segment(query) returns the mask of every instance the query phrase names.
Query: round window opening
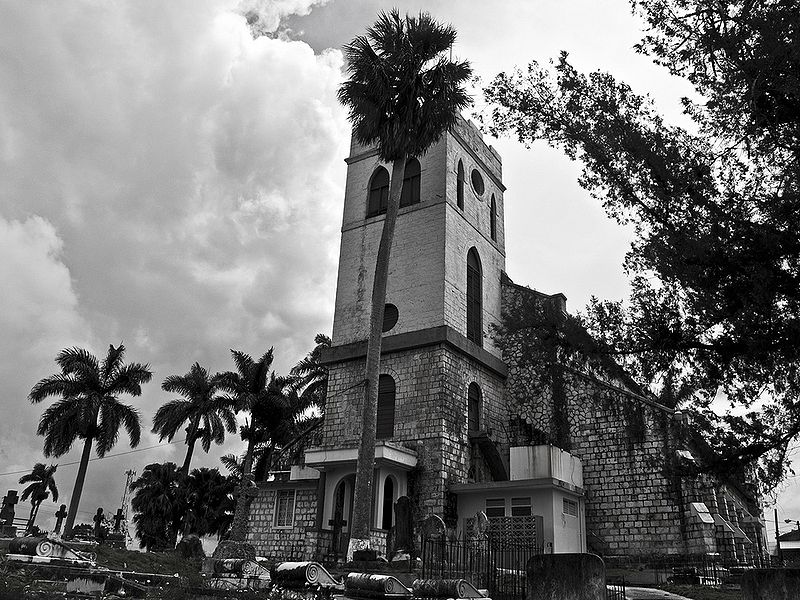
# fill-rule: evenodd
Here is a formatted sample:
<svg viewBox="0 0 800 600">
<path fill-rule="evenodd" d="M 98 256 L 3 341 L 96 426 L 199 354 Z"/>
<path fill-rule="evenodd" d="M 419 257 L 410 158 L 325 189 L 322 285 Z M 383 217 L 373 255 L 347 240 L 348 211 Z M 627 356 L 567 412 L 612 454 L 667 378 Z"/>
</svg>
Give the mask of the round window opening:
<svg viewBox="0 0 800 600">
<path fill-rule="evenodd" d="M 485 190 L 484 182 L 483 178 L 477 169 L 473 169 L 471 173 L 471 179 L 472 185 L 477 195 L 482 196 Z"/>
<path fill-rule="evenodd" d="M 398 320 L 399 314 L 398 310 L 396 306 L 392 304 L 385 304 L 382 332 L 389 332 L 396 324 Z"/>
</svg>

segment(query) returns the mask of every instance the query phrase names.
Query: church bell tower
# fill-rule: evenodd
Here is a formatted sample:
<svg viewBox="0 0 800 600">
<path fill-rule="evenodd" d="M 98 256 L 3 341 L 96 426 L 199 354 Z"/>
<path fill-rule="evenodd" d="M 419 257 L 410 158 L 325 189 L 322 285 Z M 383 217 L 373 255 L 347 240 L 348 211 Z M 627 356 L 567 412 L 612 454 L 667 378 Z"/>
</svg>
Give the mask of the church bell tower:
<svg viewBox="0 0 800 600">
<path fill-rule="evenodd" d="M 379 544 L 393 523 L 392 504 L 403 494 L 417 500 L 412 508 L 417 516 L 433 513 L 447 516 L 449 484 L 503 477 L 503 464 L 481 454 L 480 436 L 495 436 L 491 444 L 504 443 L 497 437 L 505 418 L 502 392 L 507 370 L 490 334 L 501 312 L 501 275 L 505 267 L 502 172 L 500 155 L 484 142 L 476 126 L 462 119 L 423 156 L 411 158 L 407 165 L 389 268 L 379 388 L 372 533 Z M 346 537 L 351 507 L 363 398 L 363 385 L 373 276 L 388 194 L 390 165 L 382 164 L 375 149 L 352 143 L 348 159 L 340 253 L 331 351 L 325 357 L 330 370 L 322 444 L 306 451 L 306 464 L 321 471 L 320 514 L 323 527 L 330 523 L 340 537 Z"/>
</svg>

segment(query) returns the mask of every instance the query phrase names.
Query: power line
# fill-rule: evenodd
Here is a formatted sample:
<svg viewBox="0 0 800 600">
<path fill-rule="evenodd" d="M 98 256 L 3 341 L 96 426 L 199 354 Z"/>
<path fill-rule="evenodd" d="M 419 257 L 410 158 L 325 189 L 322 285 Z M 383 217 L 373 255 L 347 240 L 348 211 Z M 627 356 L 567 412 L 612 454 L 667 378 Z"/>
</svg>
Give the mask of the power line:
<svg viewBox="0 0 800 600">
<path fill-rule="evenodd" d="M 90 458 L 88 462 L 92 462 L 125 455 L 151 450 L 165 445 L 183 443 L 187 440 L 181 439 L 155 445 L 143 448 L 139 448 L 114 454 L 110 454 L 100 457 Z M 5 476 L 10 476 L 31 473 L 30 469 L 12 472 L 0 473 L 0 477 Z M 60 463 L 56 466 L 71 466 L 79 464 L 82 461 L 75 461 L 67 463 Z"/>
</svg>

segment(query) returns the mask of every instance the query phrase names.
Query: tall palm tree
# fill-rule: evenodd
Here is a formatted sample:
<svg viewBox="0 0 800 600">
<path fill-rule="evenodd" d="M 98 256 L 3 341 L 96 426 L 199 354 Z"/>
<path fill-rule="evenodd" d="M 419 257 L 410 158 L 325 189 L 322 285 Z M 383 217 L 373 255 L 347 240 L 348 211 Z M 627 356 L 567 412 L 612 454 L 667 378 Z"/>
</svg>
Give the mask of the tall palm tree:
<svg viewBox="0 0 800 600">
<path fill-rule="evenodd" d="M 291 388 L 299 393 L 301 398 L 311 406 L 317 408 L 320 413 L 324 412 L 324 406 L 327 393 L 328 377 L 329 368 L 321 362 L 321 354 L 332 345 L 331 337 L 319 332 L 315 337 L 315 346 L 310 353 L 295 365 L 290 371 L 290 375 L 293 379 L 291 383 Z"/>
<path fill-rule="evenodd" d="M 123 364 L 125 349 L 121 343 L 117 348 L 110 344 L 107 354 L 102 363 L 87 350 L 75 347 L 62 350 L 55 359 L 62 371 L 38 381 L 29 394 L 30 402 L 37 403 L 50 396 L 57 396 L 61 398 L 46 409 L 40 420 L 37 433 L 45 438 L 44 455 L 57 457 L 67 453 L 78 438 L 84 440 L 83 450 L 65 524 L 64 537 L 69 539 L 77 512 L 93 443 L 96 442 L 96 453 L 101 458 L 114 447 L 118 439 L 120 427 L 124 427 L 128 434 L 131 447 L 137 446 L 140 439 L 140 414 L 131 406 L 120 402 L 119 397 L 125 393 L 136 397 L 141 395 L 141 386 L 152 378 L 148 365 L 136 363 Z"/>
<path fill-rule="evenodd" d="M 227 374 L 230 388 L 230 398 L 235 401 L 236 410 L 250 412 L 253 407 L 264 401 L 270 379 L 270 371 L 273 359 L 273 347 L 256 360 L 248 354 L 241 351 L 231 350 L 236 370 Z M 248 513 L 248 491 L 252 484 L 252 468 L 254 451 L 257 441 L 256 436 L 249 434 L 249 423 L 242 428 L 242 438 L 248 442 L 241 468 L 241 481 L 236 494 L 235 508 L 230 540 L 237 542 L 245 542 Z"/>
<path fill-rule="evenodd" d="M 54 476 L 57 469 L 57 465 L 46 466 L 42 463 L 36 463 L 30 473 L 22 476 L 19 480 L 20 484 L 31 483 L 23 491 L 21 498 L 22 502 L 30 497 L 32 508 L 26 528 L 26 534 L 31 534 L 41 503 L 45 500 L 52 494 L 53 501 L 56 502 L 59 495 Z"/>
<path fill-rule="evenodd" d="M 159 408 L 153 419 L 153 432 L 160 434 L 160 440 L 166 439 L 170 441 L 184 425 L 188 423 L 186 440 L 187 450 L 182 469 L 183 474 L 188 474 L 195 443 L 200 439 L 203 450 L 208 454 L 212 442 L 219 444 L 224 442 L 226 430 L 231 433 L 236 432 L 236 417 L 229 397 L 217 393 L 223 390 L 227 390 L 227 374 L 219 373 L 210 376 L 208 371 L 195 362 L 189 372 L 183 375 L 170 375 L 162 382 L 162 389 L 167 392 L 177 393 L 185 398 L 171 400 Z"/>
<path fill-rule="evenodd" d="M 447 57 L 456 39 L 455 28 L 437 22 L 427 13 L 402 17 L 397 10 L 381 14 L 366 35 L 357 37 L 344 48 L 350 76 L 339 89 L 338 98 L 348 109 L 355 140 L 366 146 L 376 146 L 380 160 L 392 164 L 390 191 L 377 257 L 371 302 L 370 329 L 367 350 L 361 438 L 357 466 L 352 530 L 348 554 L 350 559 L 354 551 L 370 549 L 369 537 L 374 463 L 376 416 L 382 328 L 390 254 L 406 163 L 409 157 L 421 156 L 457 121 L 460 111 L 472 103 L 463 86 L 472 73 L 468 62 L 455 62 Z"/>
</svg>

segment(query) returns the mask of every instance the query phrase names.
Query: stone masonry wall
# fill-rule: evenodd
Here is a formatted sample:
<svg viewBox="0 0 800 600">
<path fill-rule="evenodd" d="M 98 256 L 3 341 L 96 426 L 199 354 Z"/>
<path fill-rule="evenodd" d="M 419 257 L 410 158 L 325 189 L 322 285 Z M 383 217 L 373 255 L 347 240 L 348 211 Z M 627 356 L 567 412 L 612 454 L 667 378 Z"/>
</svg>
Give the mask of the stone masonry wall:
<svg viewBox="0 0 800 600">
<path fill-rule="evenodd" d="M 266 483 L 259 486 L 259 493 L 253 500 L 250 507 L 249 529 L 247 541 L 253 545 L 258 556 L 284 560 L 307 560 L 313 557 L 316 551 L 316 538 L 308 539 L 308 533 L 316 531 L 315 524 L 317 505 L 317 493 L 316 484 L 312 488 L 307 485 L 274 484 Z M 275 498 L 278 489 L 296 489 L 293 527 L 287 528 L 275 527 Z"/>
<path fill-rule="evenodd" d="M 448 484 L 467 481 L 471 458 L 467 432 L 467 392 L 470 383 L 475 382 L 481 389 L 483 398 L 481 419 L 485 426 L 494 430 L 501 444 L 507 445 L 502 379 L 497 374 L 441 343 L 435 346 L 397 352 L 382 357 L 381 372 L 392 376 L 396 385 L 394 436 L 390 440 L 415 450 L 418 455 L 418 466 L 413 477 L 417 516 L 433 513 L 443 515 Z M 322 445 L 328 448 L 354 447 L 359 443 L 363 386 L 357 385 L 363 378 L 363 364 L 361 360 L 330 365 L 328 395 Z"/>
<path fill-rule="evenodd" d="M 688 549 L 685 538 L 685 504 L 679 479 L 670 474 L 676 450 L 668 415 L 608 385 L 620 386 L 625 385 L 611 376 L 605 381 L 564 369 L 556 371 L 563 385 L 562 399 L 565 409 L 563 416 L 556 412 L 552 382 L 543 385 L 542 372 L 518 364 L 521 349 L 512 346 L 505 356 L 509 371 L 506 393 L 512 418 L 514 443 L 525 444 L 551 443 L 563 447 L 582 460 L 586 495 L 586 522 L 589 548 L 605 555 L 640 555 L 670 553 L 686 553 Z M 514 285 L 503 285 L 504 306 L 513 305 L 513 294 L 536 293 Z M 566 431 L 566 439 L 556 440 L 556 428 Z M 566 419 L 566 423 L 556 423 L 559 418 Z"/>
</svg>

